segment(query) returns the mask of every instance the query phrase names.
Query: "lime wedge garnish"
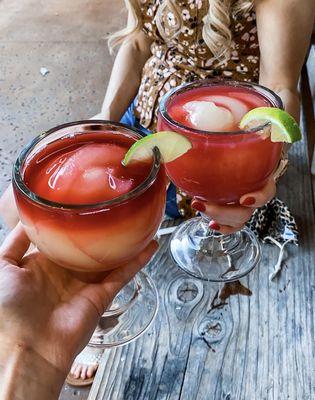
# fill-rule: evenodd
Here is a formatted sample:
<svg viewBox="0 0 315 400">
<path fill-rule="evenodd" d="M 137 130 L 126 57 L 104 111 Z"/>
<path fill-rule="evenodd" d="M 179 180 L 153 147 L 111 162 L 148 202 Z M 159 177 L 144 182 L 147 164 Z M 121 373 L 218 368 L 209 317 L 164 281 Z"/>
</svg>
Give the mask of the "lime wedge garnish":
<svg viewBox="0 0 315 400">
<path fill-rule="evenodd" d="M 300 140 L 302 136 L 299 126 L 296 122 L 292 116 L 285 111 L 281 109 L 269 107 L 258 107 L 248 112 L 241 120 L 239 125 L 241 129 L 243 129 L 250 126 L 251 127 L 262 125 L 265 123 L 270 122 L 271 126 L 271 138 L 270 136 L 272 142 L 283 142 L 292 143 Z"/>
<path fill-rule="evenodd" d="M 162 161 L 165 163 L 170 162 L 174 160 L 182 155 L 192 148 L 190 141 L 184 136 L 180 134 L 174 132 L 168 131 L 162 131 L 154 134 L 149 135 L 139 140 L 132 145 L 126 154 L 122 163 L 126 166 L 130 163 L 134 161 L 139 161 L 149 159 L 152 157 L 153 148 L 157 147 L 161 153 Z"/>
</svg>

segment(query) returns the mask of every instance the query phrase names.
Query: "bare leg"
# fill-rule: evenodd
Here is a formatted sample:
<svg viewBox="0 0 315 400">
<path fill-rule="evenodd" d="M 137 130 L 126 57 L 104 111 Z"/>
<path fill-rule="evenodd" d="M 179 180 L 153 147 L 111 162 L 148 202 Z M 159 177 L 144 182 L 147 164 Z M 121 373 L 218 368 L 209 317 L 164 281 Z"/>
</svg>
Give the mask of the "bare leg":
<svg viewBox="0 0 315 400">
<path fill-rule="evenodd" d="M 101 112 L 102 113 L 97 114 L 90 118 L 90 119 L 94 120 L 98 120 L 98 119 L 102 120 L 106 119 L 106 118 L 105 114 Z"/>
<path fill-rule="evenodd" d="M 0 199 L 0 216 L 8 227 L 12 229 L 16 226 L 19 221 L 19 217 L 14 197 L 12 184 L 10 184 L 10 185 L 6 190 Z"/>
</svg>

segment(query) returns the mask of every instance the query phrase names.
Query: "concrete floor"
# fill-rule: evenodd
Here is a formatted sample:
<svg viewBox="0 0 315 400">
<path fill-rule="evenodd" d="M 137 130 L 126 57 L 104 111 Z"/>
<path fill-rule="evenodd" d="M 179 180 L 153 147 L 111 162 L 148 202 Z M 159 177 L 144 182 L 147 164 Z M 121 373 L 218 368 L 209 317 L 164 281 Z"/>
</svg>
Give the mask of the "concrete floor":
<svg viewBox="0 0 315 400">
<path fill-rule="evenodd" d="M 22 147 L 37 134 L 61 123 L 88 118 L 99 112 L 105 91 L 113 60 L 108 51 L 105 37 L 125 24 L 122 0 L 48 0 L 0 0 L 0 194 L 10 183 L 12 164 Z M 60 399 L 86 399 L 89 389 L 73 390 L 65 387 Z M 40 74 L 40 67 L 46 67 L 50 71 L 45 77 Z M 0 241 L 5 233 L 5 227 L 0 224 Z"/>
<path fill-rule="evenodd" d="M 105 91 L 113 60 L 107 50 L 106 36 L 125 24 L 125 16 L 123 12 L 123 0 L 48 0 L 0 0 L 0 194 L 6 188 L 10 181 L 12 164 L 24 144 L 41 132 L 61 123 L 87 118 L 99 112 Z M 50 71 L 45 77 L 40 74 L 40 67 L 46 67 Z M 4 234 L 4 226 L 0 226 L 0 240 Z"/>
</svg>

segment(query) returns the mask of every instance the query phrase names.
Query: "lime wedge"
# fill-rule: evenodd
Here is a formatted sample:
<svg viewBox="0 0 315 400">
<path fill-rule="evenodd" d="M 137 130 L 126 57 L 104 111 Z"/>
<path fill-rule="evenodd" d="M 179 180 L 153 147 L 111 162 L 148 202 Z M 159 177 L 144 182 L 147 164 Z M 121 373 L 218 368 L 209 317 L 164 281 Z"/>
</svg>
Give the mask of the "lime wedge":
<svg viewBox="0 0 315 400">
<path fill-rule="evenodd" d="M 269 107 L 258 107 L 248 112 L 241 120 L 239 125 L 241 129 L 248 127 L 254 127 L 269 122 L 271 123 L 271 142 L 283 142 L 292 143 L 300 140 L 302 136 L 299 126 L 296 122 L 292 116 L 285 111 L 281 109 Z"/>
<path fill-rule="evenodd" d="M 154 134 L 149 135 L 139 140 L 132 145 L 126 154 L 122 163 L 126 166 L 134 161 L 139 161 L 152 158 L 152 150 L 156 147 L 158 148 L 161 154 L 162 160 L 165 163 L 170 162 L 174 160 L 182 155 L 192 148 L 190 141 L 184 136 L 180 134 L 174 132 L 168 131 L 162 131 Z"/>
</svg>

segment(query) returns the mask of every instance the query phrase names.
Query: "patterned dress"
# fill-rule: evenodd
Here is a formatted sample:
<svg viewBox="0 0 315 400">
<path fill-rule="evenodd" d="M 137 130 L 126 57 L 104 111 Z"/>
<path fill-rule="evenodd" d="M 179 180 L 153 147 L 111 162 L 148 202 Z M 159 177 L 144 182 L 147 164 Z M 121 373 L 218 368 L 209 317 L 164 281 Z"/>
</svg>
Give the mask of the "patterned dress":
<svg viewBox="0 0 315 400">
<path fill-rule="evenodd" d="M 259 50 L 255 14 L 252 12 L 241 17 L 232 17 L 231 22 L 231 30 L 234 43 L 231 59 L 227 63 L 221 64 L 214 59 L 213 55 L 202 38 L 203 18 L 208 13 L 209 0 L 177 0 L 177 4 L 180 8 L 183 22 L 180 32 L 176 37 L 166 44 L 159 32 L 156 23 L 157 11 L 163 0 L 139 0 L 143 18 L 143 30 L 154 41 L 151 47 L 152 56 L 148 59 L 144 67 L 135 110 L 136 117 L 140 120 L 140 124 L 153 132 L 156 127 L 157 114 L 159 101 L 166 92 L 180 84 L 206 78 L 217 77 L 231 78 L 235 80 L 257 82 L 259 71 Z M 175 22 L 175 17 L 171 11 L 166 10 L 166 18 L 164 22 L 166 32 L 171 31 Z"/>
<path fill-rule="evenodd" d="M 166 42 L 160 35 L 156 22 L 156 17 L 163 0 L 139 0 L 142 16 L 143 30 L 153 41 L 151 48 L 152 55 L 147 61 L 143 69 L 142 77 L 135 106 L 134 113 L 141 126 L 153 132 L 156 130 L 157 116 L 159 102 L 163 95 L 173 88 L 183 83 L 213 77 L 219 77 L 241 81 L 249 81 L 258 82 L 259 72 L 259 50 L 255 12 L 253 11 L 241 16 L 232 16 L 230 28 L 233 40 L 231 58 L 228 62 L 222 64 L 215 59 L 202 37 L 203 19 L 208 12 L 209 0 L 177 0 L 175 4 L 179 6 L 183 22 L 179 34 L 173 39 Z M 189 218 L 195 215 L 195 211 L 190 207 L 191 200 L 183 193 L 177 190 L 176 199 L 178 212 L 182 217 Z M 163 23 L 166 33 L 171 33 L 177 20 L 171 10 L 166 10 Z M 280 170 L 282 173 L 287 164 L 287 160 L 282 160 Z"/>
</svg>

